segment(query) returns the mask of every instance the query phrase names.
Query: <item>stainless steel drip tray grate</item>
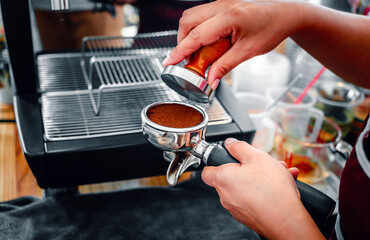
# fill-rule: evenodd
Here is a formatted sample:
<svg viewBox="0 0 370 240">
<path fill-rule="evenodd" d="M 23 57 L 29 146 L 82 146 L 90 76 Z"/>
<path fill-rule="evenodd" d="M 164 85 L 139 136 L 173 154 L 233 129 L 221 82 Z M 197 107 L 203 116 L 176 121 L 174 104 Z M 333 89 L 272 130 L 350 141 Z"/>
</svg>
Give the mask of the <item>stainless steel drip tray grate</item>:
<svg viewBox="0 0 370 240">
<path fill-rule="evenodd" d="M 50 141 L 57 141 L 79 139 L 108 136 L 123 134 L 136 133 L 141 131 L 141 110 L 146 106 L 154 102 L 161 101 L 185 101 L 182 97 L 170 89 L 163 83 L 158 83 L 129 87 L 122 89 L 109 89 L 102 96 L 102 109 L 98 116 L 94 114 L 89 95 L 88 90 L 82 90 L 45 93 L 41 95 L 42 114 L 45 132 L 45 138 Z M 228 123 L 232 121 L 231 118 L 216 98 L 209 107 L 203 105 L 209 116 L 209 125 Z"/>
</svg>

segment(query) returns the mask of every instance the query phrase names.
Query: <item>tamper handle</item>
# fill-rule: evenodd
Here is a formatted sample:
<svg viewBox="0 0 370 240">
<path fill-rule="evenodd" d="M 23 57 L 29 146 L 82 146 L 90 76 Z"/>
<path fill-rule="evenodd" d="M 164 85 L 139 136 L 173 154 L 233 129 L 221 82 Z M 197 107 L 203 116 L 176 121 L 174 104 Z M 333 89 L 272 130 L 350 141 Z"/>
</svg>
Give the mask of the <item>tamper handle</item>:
<svg viewBox="0 0 370 240">
<path fill-rule="evenodd" d="M 320 228 L 324 227 L 326 221 L 331 215 L 335 208 L 336 202 L 325 194 L 310 186 L 302 182 L 295 180 L 299 191 L 300 192 L 301 200 L 306 209 L 319 227 Z M 233 158 L 225 148 L 220 145 L 216 145 L 212 150 L 208 157 L 207 162 L 207 166 L 219 166 L 223 164 L 230 163 L 241 163 L 234 158 Z"/>
<path fill-rule="evenodd" d="M 211 45 L 203 46 L 192 55 L 189 63 L 185 65 L 185 68 L 191 70 L 204 78 L 205 78 L 205 73 L 208 67 L 225 53 L 231 46 L 231 42 L 228 36 L 227 38 L 223 38 L 212 44 Z"/>
</svg>

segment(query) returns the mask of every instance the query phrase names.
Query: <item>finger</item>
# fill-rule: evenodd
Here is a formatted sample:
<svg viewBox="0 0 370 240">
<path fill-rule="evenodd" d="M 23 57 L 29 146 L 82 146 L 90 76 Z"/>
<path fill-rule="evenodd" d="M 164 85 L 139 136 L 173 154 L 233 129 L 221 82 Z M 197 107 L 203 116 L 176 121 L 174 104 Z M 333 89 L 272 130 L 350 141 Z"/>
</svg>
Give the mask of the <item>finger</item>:
<svg viewBox="0 0 370 240">
<path fill-rule="evenodd" d="M 204 167 L 204 168 L 201 175 L 202 179 L 204 182 L 206 184 L 212 187 L 215 187 L 215 183 L 217 174 L 217 167 L 207 166 L 208 167 Z"/>
<path fill-rule="evenodd" d="M 281 164 L 287 168 L 288 168 L 287 163 L 284 161 L 280 161 Z"/>
<path fill-rule="evenodd" d="M 193 7 L 184 11 L 179 21 L 179 27 L 177 37 L 177 42 L 179 43 L 188 35 L 191 30 L 203 22 L 214 16 L 216 13 L 216 8 L 214 3 L 209 3 Z"/>
<path fill-rule="evenodd" d="M 297 180 L 299 173 L 299 169 L 295 167 L 291 168 L 288 169 L 291 174 L 295 180 L 296 178 Z"/>
<path fill-rule="evenodd" d="M 164 61 L 162 64 L 165 66 L 172 65 L 176 64 L 182 61 L 185 57 L 189 56 L 201 47 L 209 45 L 215 42 L 221 38 L 228 37 L 231 33 L 231 28 L 227 28 L 225 29 L 219 28 L 221 18 L 217 17 L 213 17 L 204 22 L 193 29 L 189 33 L 172 51 L 168 57 Z"/>
<path fill-rule="evenodd" d="M 225 146 L 226 148 L 232 156 L 238 160 L 243 164 L 244 164 L 249 161 L 253 160 L 256 152 L 256 149 L 247 143 L 243 141 L 239 141 L 235 139 L 231 138 L 227 138 L 225 142 Z"/>
</svg>

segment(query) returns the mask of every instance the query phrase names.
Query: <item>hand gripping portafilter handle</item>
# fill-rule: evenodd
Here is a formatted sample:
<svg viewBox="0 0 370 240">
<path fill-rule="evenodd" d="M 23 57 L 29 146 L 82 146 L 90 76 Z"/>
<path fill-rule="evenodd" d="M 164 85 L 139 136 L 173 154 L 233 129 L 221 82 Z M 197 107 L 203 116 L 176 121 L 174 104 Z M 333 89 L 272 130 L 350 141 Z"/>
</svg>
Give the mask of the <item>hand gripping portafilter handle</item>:
<svg viewBox="0 0 370 240">
<path fill-rule="evenodd" d="M 336 202 L 329 197 L 323 193 L 308 185 L 300 181 L 295 180 L 299 191 L 300 192 L 301 200 L 306 209 L 314 220 L 318 226 L 320 228 L 324 227 L 326 221 L 331 215 L 335 208 Z M 220 145 L 216 145 L 212 150 L 208 157 L 207 162 L 207 166 L 219 166 L 223 164 L 230 163 L 241 163 L 234 158 L 233 158 L 225 148 Z"/>
</svg>

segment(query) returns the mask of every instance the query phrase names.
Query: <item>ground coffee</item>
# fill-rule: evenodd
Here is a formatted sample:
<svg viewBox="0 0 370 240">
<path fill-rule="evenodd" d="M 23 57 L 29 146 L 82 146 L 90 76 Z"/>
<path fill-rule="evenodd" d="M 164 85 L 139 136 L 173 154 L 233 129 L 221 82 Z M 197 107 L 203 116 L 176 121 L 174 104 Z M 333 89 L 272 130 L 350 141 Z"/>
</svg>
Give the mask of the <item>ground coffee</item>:
<svg viewBox="0 0 370 240">
<path fill-rule="evenodd" d="M 153 122 L 162 126 L 174 128 L 186 128 L 195 126 L 199 124 L 203 121 L 203 116 L 200 112 L 193 108 L 185 105 L 179 104 L 169 104 L 163 104 L 157 105 L 147 110 L 147 114 L 148 118 Z"/>
</svg>

